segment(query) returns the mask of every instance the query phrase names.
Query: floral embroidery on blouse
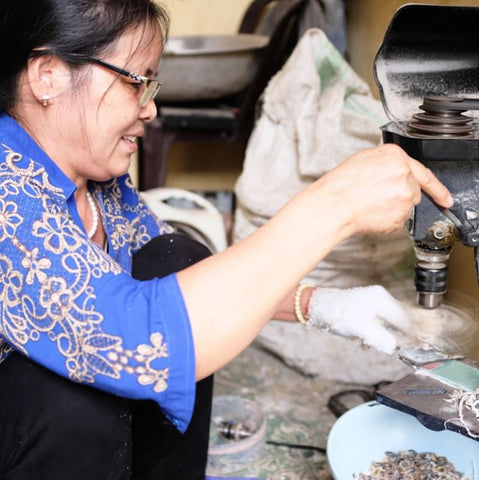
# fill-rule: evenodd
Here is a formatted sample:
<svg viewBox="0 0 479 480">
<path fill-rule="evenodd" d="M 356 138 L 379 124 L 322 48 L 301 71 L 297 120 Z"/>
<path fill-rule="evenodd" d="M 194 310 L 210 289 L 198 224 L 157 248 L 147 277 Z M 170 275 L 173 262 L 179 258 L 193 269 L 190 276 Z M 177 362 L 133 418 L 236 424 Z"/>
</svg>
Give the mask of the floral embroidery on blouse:
<svg viewBox="0 0 479 480">
<path fill-rule="evenodd" d="M 0 173 L 0 242 L 9 242 L 8 255 L 0 252 L 0 297 L 2 309 L 2 335 L 6 341 L 24 354 L 28 354 L 27 344 L 38 341 L 45 333 L 64 358 L 69 377 L 76 381 L 92 383 L 98 374 L 118 379 L 122 371 L 136 376 L 141 385 L 152 385 L 156 392 L 162 391 L 167 388 L 168 369 L 155 369 L 152 365 L 155 360 L 168 357 L 168 349 L 160 333 L 152 333 L 149 344 L 139 344 L 135 350 L 125 348 L 121 337 L 107 333 L 102 329 L 103 315 L 95 309 L 96 292 L 90 285 L 91 276 L 98 278 L 107 273 L 120 274 L 121 267 L 101 251 L 97 245 L 87 239 L 81 228 L 74 224 L 61 204 L 65 199 L 61 191 L 51 185 L 44 169 L 37 167 L 31 160 L 26 168 L 21 168 L 22 156 L 3 145 L 6 154 L 4 166 Z M 130 209 L 135 218 L 127 222 L 120 206 L 121 191 L 117 182 L 113 181 L 105 188 L 112 194 L 105 197 L 103 214 L 114 228 L 110 240 L 115 250 L 130 244 L 129 250 L 138 249 L 152 238 L 147 226 L 140 224 L 143 215 L 140 207 Z M 39 204 L 44 208 L 30 227 L 34 247 L 25 245 L 19 240 L 25 233 L 22 227 L 26 223 L 17 206 L 29 199 L 35 200 L 34 212 Z M 38 299 L 30 295 L 27 286 L 35 287 L 38 292 Z M 166 224 L 160 225 L 158 233 L 169 230 Z M 16 257 L 21 258 L 20 264 L 14 265 L 11 260 Z M 62 259 L 52 266 L 52 256 Z M 1 351 L 7 353 L 10 349 L 2 345 Z M 62 272 L 54 271 L 61 262 Z"/>
<path fill-rule="evenodd" d="M 175 418 L 175 408 L 179 409 L 179 424 L 186 428 L 194 399 L 194 354 L 188 318 L 176 280 L 172 278 L 142 282 L 133 280 L 130 275 L 132 255 L 154 237 L 174 231 L 169 225 L 158 220 L 138 195 L 128 175 L 105 182 L 92 182 L 90 188 L 100 207 L 101 218 L 108 238 L 108 254 L 87 237 L 78 215 L 73 196 L 76 187 L 9 116 L 0 115 L 0 363 L 15 349 L 49 368 L 77 382 L 95 384 L 102 389 L 134 398 L 153 398 L 161 405 L 164 400 L 178 406 L 165 407 L 168 418 Z M 180 332 L 186 350 L 179 353 L 177 341 L 173 359 L 166 339 Z M 170 375 L 173 368 L 181 372 L 175 376 L 175 401 L 159 395 L 171 388 Z M 30 159 L 16 141 L 30 154 L 35 151 L 40 158 Z M 173 323 L 169 324 L 172 311 L 175 316 Z M 9 147 L 9 138 L 16 147 Z"/>
</svg>

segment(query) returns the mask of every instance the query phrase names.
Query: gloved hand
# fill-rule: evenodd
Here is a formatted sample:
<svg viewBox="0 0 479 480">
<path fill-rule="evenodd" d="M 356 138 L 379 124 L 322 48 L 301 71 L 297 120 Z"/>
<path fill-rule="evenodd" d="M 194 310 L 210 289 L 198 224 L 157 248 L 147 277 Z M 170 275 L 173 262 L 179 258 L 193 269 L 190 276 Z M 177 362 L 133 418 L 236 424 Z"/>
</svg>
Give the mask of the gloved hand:
<svg viewBox="0 0 479 480">
<path fill-rule="evenodd" d="M 413 324 L 412 318 L 401 305 L 386 289 L 379 285 L 346 289 L 318 287 L 314 289 L 309 302 L 308 312 L 311 326 L 329 330 L 339 335 L 347 337 L 357 337 L 361 339 L 367 344 L 374 347 L 378 350 L 389 354 L 393 353 L 397 345 L 396 337 L 394 331 L 410 332 Z"/>
</svg>

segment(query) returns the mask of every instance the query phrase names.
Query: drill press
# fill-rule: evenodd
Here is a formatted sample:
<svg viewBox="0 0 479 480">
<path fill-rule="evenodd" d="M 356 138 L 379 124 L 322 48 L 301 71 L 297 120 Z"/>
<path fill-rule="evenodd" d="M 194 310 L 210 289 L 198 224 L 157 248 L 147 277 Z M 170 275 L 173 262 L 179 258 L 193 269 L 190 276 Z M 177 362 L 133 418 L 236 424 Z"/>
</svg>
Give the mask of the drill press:
<svg viewBox="0 0 479 480">
<path fill-rule="evenodd" d="M 431 309 L 439 306 L 447 289 L 447 262 L 455 241 L 461 241 L 464 245 L 475 248 L 476 272 L 479 276 L 479 255 L 477 247 L 479 243 L 479 124 L 475 124 L 472 117 L 463 113 L 469 110 L 479 110 L 479 99 L 469 99 L 441 96 L 426 96 L 419 108 L 424 112 L 414 114 L 409 122 L 393 122 L 383 127 L 383 139 L 385 143 L 394 143 L 400 146 L 412 157 L 418 160 L 430 169 L 450 190 L 455 200 L 453 207 L 446 209 L 441 208 L 425 195 L 409 220 L 409 233 L 413 241 L 417 260 L 415 270 L 414 282 L 417 292 L 418 304 L 425 308 Z"/>
<path fill-rule="evenodd" d="M 443 182 L 453 195 L 456 203 L 449 209 L 440 208 L 426 194 L 415 208 L 408 225 L 416 256 L 415 276 L 414 280 L 418 304 L 427 309 L 434 309 L 440 306 L 447 289 L 447 264 L 454 242 L 459 241 L 475 250 L 476 272 L 479 278 L 479 131 L 478 115 L 479 107 L 479 7 L 458 7 L 431 5 L 408 4 L 399 9 L 392 19 L 375 60 L 375 76 L 380 92 L 382 102 L 390 122 L 382 127 L 383 140 L 400 146 L 412 157 L 424 164 Z M 434 430 L 449 429 L 479 439 L 479 419 L 469 412 L 462 421 L 452 420 L 457 414 L 447 402 L 458 391 L 479 392 L 479 364 L 469 359 L 448 359 L 439 355 L 432 360 L 417 361 L 413 358 L 411 362 L 416 369 L 414 373 L 379 390 L 376 397 L 379 402 L 415 416 L 426 426 Z M 442 372 L 434 376 L 426 372 Z"/>
<path fill-rule="evenodd" d="M 448 187 L 456 201 L 454 207 L 447 211 L 441 211 L 425 195 L 409 220 L 409 232 L 414 244 L 417 260 L 415 276 L 418 304 L 426 308 L 437 308 L 447 290 L 447 262 L 455 240 L 476 248 L 476 272 L 478 267 L 479 223 L 479 125 L 476 120 L 479 107 L 479 8 L 410 4 L 399 9 L 391 21 L 375 60 L 375 75 L 384 108 L 391 122 L 382 127 L 384 143 L 397 143 L 411 156 L 427 166 Z"/>
</svg>

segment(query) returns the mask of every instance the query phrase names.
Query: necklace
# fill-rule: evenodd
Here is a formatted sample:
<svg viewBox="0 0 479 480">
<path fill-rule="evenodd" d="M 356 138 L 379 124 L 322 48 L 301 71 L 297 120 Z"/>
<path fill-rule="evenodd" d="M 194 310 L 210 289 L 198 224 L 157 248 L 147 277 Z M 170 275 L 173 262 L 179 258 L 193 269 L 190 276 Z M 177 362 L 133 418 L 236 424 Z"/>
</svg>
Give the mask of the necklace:
<svg viewBox="0 0 479 480">
<path fill-rule="evenodd" d="M 91 230 L 88 231 L 87 236 L 91 239 L 96 232 L 98 227 L 99 220 L 97 208 L 92 196 L 91 195 L 89 191 L 87 191 L 86 195 L 89 206 L 93 217 Z"/>
</svg>

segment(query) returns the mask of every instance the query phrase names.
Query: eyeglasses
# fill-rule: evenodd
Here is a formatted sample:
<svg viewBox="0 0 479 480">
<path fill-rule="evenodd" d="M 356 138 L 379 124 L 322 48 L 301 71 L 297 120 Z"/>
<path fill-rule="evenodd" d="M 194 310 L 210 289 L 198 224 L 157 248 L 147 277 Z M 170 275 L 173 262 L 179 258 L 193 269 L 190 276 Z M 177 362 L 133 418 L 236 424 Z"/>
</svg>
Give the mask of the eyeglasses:
<svg viewBox="0 0 479 480">
<path fill-rule="evenodd" d="M 123 76 L 127 77 L 136 81 L 146 86 L 146 88 L 140 98 L 139 102 L 141 107 L 143 107 L 151 101 L 156 95 L 160 89 L 161 83 L 154 79 L 139 75 L 129 71 L 113 65 L 97 58 L 89 56 L 85 56 L 86 59 L 97 64 L 102 66 Z"/>
</svg>

